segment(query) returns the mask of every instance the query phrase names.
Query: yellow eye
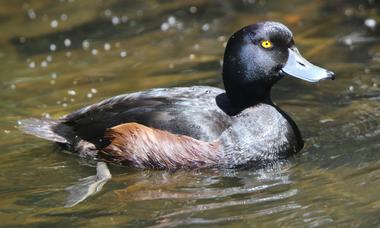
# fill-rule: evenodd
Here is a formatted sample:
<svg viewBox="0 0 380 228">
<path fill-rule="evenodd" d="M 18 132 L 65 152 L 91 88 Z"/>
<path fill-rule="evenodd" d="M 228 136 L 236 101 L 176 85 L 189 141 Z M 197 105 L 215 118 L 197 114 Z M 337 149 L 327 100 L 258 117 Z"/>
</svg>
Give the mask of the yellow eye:
<svg viewBox="0 0 380 228">
<path fill-rule="evenodd" d="M 272 42 L 271 42 L 268 40 L 263 40 L 261 43 L 261 45 L 262 47 L 267 49 L 272 47 L 273 46 Z"/>
</svg>

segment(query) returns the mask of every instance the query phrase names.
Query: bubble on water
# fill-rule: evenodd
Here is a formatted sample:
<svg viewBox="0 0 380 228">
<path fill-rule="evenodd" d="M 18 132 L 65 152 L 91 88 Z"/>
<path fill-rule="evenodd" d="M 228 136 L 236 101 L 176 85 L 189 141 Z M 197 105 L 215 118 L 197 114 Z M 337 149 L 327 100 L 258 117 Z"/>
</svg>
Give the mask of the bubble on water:
<svg viewBox="0 0 380 228">
<path fill-rule="evenodd" d="M 198 10 L 196 6 L 191 6 L 189 9 L 190 13 L 191 13 L 195 14 L 197 11 Z"/>
<path fill-rule="evenodd" d="M 57 47 L 55 44 L 50 44 L 49 48 L 51 52 L 52 51 L 56 51 Z"/>
<path fill-rule="evenodd" d="M 61 14 L 60 18 L 62 22 L 63 21 L 66 21 L 68 18 L 69 17 L 65 14 Z"/>
<path fill-rule="evenodd" d="M 161 30 L 163 31 L 167 31 L 170 27 L 169 23 L 165 22 L 161 24 Z"/>
<path fill-rule="evenodd" d="M 26 38 L 24 37 L 19 37 L 19 42 L 21 43 L 25 43 L 26 42 Z"/>
<path fill-rule="evenodd" d="M 98 54 L 98 50 L 94 48 L 94 49 L 91 50 L 91 54 L 93 55 L 97 55 Z"/>
<path fill-rule="evenodd" d="M 354 86 L 350 85 L 352 86 L 349 86 L 348 90 L 351 92 L 355 91 L 354 90 Z"/>
<path fill-rule="evenodd" d="M 194 55 L 196 54 L 190 54 L 189 57 L 190 60 L 194 60 L 196 56 Z"/>
<path fill-rule="evenodd" d="M 77 85 L 78 82 L 75 80 L 71 83 L 73 83 L 73 85 Z"/>
<path fill-rule="evenodd" d="M 178 22 L 176 25 L 176 26 L 178 29 L 182 29 L 183 27 L 183 23 L 182 22 Z"/>
<path fill-rule="evenodd" d="M 92 93 L 88 93 L 87 96 L 88 98 L 92 98 L 93 96 L 93 94 Z"/>
<path fill-rule="evenodd" d="M 143 16 L 144 13 L 143 10 L 137 10 L 136 15 L 139 16 Z"/>
<path fill-rule="evenodd" d="M 169 64 L 169 69 L 172 69 L 176 66 L 172 63 Z"/>
<path fill-rule="evenodd" d="M 82 43 L 83 50 L 84 48 L 85 50 L 89 49 L 90 45 L 90 42 L 87 40 L 83 40 Z"/>
<path fill-rule="evenodd" d="M 37 16 L 34 10 L 32 9 L 28 9 L 27 13 L 29 18 L 29 19 L 33 20 L 36 19 L 36 15 Z"/>
<path fill-rule="evenodd" d="M 117 25 L 120 24 L 120 18 L 116 16 L 112 17 L 112 21 L 111 19 L 113 25 Z"/>
<path fill-rule="evenodd" d="M 225 42 L 226 40 L 226 36 L 219 36 L 217 39 L 218 42 Z"/>
<path fill-rule="evenodd" d="M 31 61 L 28 66 L 30 67 L 28 68 L 35 68 L 36 67 L 36 63 L 33 61 Z"/>
<path fill-rule="evenodd" d="M 93 88 L 91 88 L 91 93 L 97 93 L 98 92 L 97 89 Z"/>
<path fill-rule="evenodd" d="M 113 45 L 117 48 L 121 47 L 120 46 L 120 42 L 117 42 Z"/>
<path fill-rule="evenodd" d="M 50 76 L 52 79 L 56 79 L 57 77 L 57 73 L 54 72 L 50 74 Z"/>
<path fill-rule="evenodd" d="M 45 68 L 46 67 L 48 66 L 48 62 L 46 61 L 42 61 L 40 65 L 40 66 Z"/>
<path fill-rule="evenodd" d="M 11 133 L 11 131 L 9 130 L 4 130 L 4 133 L 7 134 Z"/>
<path fill-rule="evenodd" d="M 366 26 L 371 29 L 375 29 L 375 28 L 377 25 L 377 23 L 375 19 L 371 18 L 367 18 L 364 23 L 365 25 Z"/>
<path fill-rule="evenodd" d="M 121 22 L 124 23 L 126 23 L 128 20 L 128 16 L 123 15 L 121 18 Z"/>
<path fill-rule="evenodd" d="M 176 18 L 174 16 L 170 16 L 168 19 L 168 23 L 170 26 L 174 26 L 176 22 Z"/>
<path fill-rule="evenodd" d="M 111 50 L 111 45 L 109 43 L 105 43 L 104 46 L 104 50 L 108 51 Z"/>
<path fill-rule="evenodd" d="M 51 55 L 49 55 L 46 57 L 46 61 L 51 62 L 52 62 L 53 59 Z"/>
<path fill-rule="evenodd" d="M 15 84 L 11 84 L 10 87 L 13 91 L 14 90 L 16 89 L 16 85 Z"/>
<path fill-rule="evenodd" d="M 76 94 L 76 91 L 71 89 L 72 90 L 69 90 L 67 91 L 68 95 L 73 96 L 77 95 Z"/>
<path fill-rule="evenodd" d="M 67 37 L 64 41 L 64 45 L 67 47 L 70 47 L 71 45 L 71 40 L 68 38 Z"/>
<path fill-rule="evenodd" d="M 51 80 L 50 83 L 51 85 L 55 85 L 55 80 Z"/>
<path fill-rule="evenodd" d="M 58 22 L 57 20 L 52 20 L 50 23 L 50 27 L 55 28 L 57 28 L 59 23 Z"/>
<path fill-rule="evenodd" d="M 350 8 L 344 10 L 344 14 L 347 16 L 352 16 L 354 13 L 354 9 Z"/>
<path fill-rule="evenodd" d="M 72 56 L 72 53 L 69 51 L 68 50 L 65 54 L 65 56 L 69 58 L 70 57 Z"/>
<path fill-rule="evenodd" d="M 120 54 L 121 57 L 124 58 L 127 56 L 127 52 L 125 51 L 121 51 Z"/>
<path fill-rule="evenodd" d="M 110 9 L 106 9 L 104 12 L 104 14 L 106 17 L 110 17 L 112 15 L 112 11 Z"/>
<path fill-rule="evenodd" d="M 200 46 L 199 44 L 194 44 L 193 49 L 195 50 L 199 50 Z"/>
<path fill-rule="evenodd" d="M 62 107 L 67 107 L 69 105 L 66 103 L 62 103 Z"/>
<path fill-rule="evenodd" d="M 210 25 L 207 23 L 203 25 L 202 28 L 203 31 L 208 31 L 210 29 Z"/>
</svg>

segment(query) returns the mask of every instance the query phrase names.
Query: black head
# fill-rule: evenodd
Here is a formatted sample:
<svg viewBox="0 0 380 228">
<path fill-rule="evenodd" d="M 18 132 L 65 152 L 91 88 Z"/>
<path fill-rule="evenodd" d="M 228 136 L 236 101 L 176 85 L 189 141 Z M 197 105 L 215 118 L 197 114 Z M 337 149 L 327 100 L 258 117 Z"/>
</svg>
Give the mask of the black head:
<svg viewBox="0 0 380 228">
<path fill-rule="evenodd" d="M 283 77 L 285 74 L 295 76 L 310 81 L 318 81 L 325 78 L 333 78 L 333 73 L 313 65 L 303 58 L 295 47 L 292 33 L 287 27 L 280 23 L 274 22 L 263 22 L 244 27 L 232 35 L 227 44 L 224 56 L 223 71 L 223 79 L 226 92 L 228 97 L 234 105 L 242 107 L 250 106 L 260 102 L 270 101 L 270 91 L 273 84 Z"/>
</svg>

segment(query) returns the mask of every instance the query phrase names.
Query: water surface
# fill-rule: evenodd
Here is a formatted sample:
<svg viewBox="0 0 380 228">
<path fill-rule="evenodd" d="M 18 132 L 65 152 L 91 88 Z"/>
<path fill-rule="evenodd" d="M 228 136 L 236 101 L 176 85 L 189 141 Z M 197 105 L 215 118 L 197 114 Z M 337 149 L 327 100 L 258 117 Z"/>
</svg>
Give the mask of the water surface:
<svg viewBox="0 0 380 228">
<path fill-rule="evenodd" d="M 194 226 L 290 226 L 311 227 L 327 225 L 374 226 L 380 224 L 380 88 L 380 28 L 379 3 L 375 1 L 304 1 L 300 0 L 284 1 L 223 1 L 172 1 L 72 0 L 32 1 L 1 1 L 0 6 L 0 99 L 0 184 L 0 224 L 7 226 L 48 226 L 117 225 L 162 227 L 183 225 Z M 221 61 L 226 40 L 232 32 L 245 25 L 263 20 L 275 20 L 287 24 L 295 34 L 297 46 L 308 60 L 337 72 L 337 80 L 311 84 L 287 77 L 275 86 L 273 97 L 277 104 L 292 116 L 302 131 L 306 144 L 302 152 L 287 160 L 263 169 L 240 170 L 166 171 L 141 171 L 111 166 L 113 178 L 99 194 L 72 208 L 63 208 L 66 195 L 65 188 L 80 179 L 94 174 L 96 170 L 73 156 L 62 152 L 50 143 L 21 133 L 15 127 L 17 120 L 32 116 L 36 117 L 47 116 L 55 118 L 110 96 L 156 87 L 207 85 L 221 87 Z"/>
</svg>

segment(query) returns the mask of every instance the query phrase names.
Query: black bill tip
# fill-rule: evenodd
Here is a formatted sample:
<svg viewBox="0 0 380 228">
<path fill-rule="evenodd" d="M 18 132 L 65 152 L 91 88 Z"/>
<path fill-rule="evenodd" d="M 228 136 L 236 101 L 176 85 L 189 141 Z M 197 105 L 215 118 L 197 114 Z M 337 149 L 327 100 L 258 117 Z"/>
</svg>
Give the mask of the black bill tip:
<svg viewBox="0 0 380 228">
<path fill-rule="evenodd" d="M 335 80 L 336 76 L 334 72 L 327 70 L 327 75 L 328 79 Z"/>
</svg>

